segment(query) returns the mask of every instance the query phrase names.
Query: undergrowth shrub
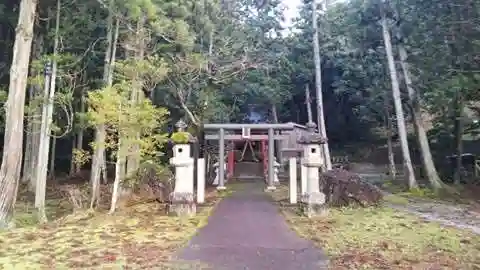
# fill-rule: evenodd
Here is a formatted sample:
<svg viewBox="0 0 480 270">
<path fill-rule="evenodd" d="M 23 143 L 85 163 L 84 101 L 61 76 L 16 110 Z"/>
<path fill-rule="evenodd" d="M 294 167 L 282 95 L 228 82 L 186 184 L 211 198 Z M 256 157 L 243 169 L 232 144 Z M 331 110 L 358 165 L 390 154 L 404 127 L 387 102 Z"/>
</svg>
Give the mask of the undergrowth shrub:
<svg viewBox="0 0 480 270">
<path fill-rule="evenodd" d="M 164 202 L 173 189 L 173 175 L 169 168 L 155 162 L 149 160 L 141 163 L 140 167 L 133 176 L 126 179 L 122 182 L 122 187 L 130 189 L 134 193 L 146 199 L 154 199 L 160 202 Z"/>
</svg>

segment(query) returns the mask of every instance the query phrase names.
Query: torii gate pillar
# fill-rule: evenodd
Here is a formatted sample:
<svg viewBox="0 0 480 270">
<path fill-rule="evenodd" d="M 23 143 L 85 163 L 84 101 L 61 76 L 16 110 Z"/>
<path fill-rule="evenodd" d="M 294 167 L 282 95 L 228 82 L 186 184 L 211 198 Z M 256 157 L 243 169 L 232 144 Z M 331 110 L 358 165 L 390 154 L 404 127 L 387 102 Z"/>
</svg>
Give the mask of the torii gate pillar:
<svg viewBox="0 0 480 270">
<path fill-rule="evenodd" d="M 234 141 L 231 142 L 232 146 L 231 149 L 228 153 L 227 160 L 227 166 L 228 178 L 230 179 L 232 178 L 234 174 L 235 164 L 235 145 Z"/>
</svg>

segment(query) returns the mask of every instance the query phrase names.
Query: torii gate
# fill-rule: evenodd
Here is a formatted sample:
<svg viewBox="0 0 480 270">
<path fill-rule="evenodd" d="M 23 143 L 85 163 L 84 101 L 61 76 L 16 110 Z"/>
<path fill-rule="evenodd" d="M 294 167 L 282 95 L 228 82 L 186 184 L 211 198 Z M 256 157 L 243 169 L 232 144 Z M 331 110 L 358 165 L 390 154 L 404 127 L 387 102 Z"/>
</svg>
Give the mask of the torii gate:
<svg viewBox="0 0 480 270">
<path fill-rule="evenodd" d="M 204 129 L 217 129 L 219 134 L 205 135 L 205 140 L 218 140 L 219 146 L 219 184 L 216 189 L 225 189 L 225 172 L 224 168 L 225 164 L 225 140 L 236 141 L 240 141 L 249 140 L 262 142 L 262 152 L 267 147 L 268 155 L 267 159 L 264 156 L 264 165 L 268 174 L 267 189 L 275 189 L 274 182 L 274 141 L 287 139 L 288 137 L 284 135 L 277 134 L 273 131 L 280 130 L 293 130 L 295 126 L 291 123 L 283 124 L 240 124 L 227 123 L 223 124 L 204 124 Z M 251 130 L 268 130 L 268 135 L 260 135 L 250 134 Z M 225 130 L 242 130 L 242 134 L 225 134 Z M 266 140 L 268 143 L 268 147 L 265 145 Z"/>
</svg>

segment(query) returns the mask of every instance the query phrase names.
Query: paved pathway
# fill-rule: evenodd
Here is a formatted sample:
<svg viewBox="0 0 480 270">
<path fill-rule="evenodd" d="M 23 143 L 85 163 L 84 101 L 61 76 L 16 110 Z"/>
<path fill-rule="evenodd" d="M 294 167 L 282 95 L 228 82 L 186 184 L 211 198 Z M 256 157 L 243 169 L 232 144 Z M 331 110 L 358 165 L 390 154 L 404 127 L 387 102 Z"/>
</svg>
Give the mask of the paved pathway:
<svg viewBox="0 0 480 270">
<path fill-rule="evenodd" d="M 312 243 L 297 236 L 294 232 L 290 230 L 283 217 L 267 195 L 263 193 L 262 187 L 257 184 L 248 183 L 229 197 L 222 200 L 213 214 L 209 219 L 208 225 L 201 229 L 197 235 L 190 242 L 187 248 L 177 254 L 177 258 L 183 261 L 196 261 L 202 264 L 206 264 L 215 270 L 311 270 L 326 269 L 327 262 L 326 258 L 320 250 L 314 247 Z"/>
</svg>

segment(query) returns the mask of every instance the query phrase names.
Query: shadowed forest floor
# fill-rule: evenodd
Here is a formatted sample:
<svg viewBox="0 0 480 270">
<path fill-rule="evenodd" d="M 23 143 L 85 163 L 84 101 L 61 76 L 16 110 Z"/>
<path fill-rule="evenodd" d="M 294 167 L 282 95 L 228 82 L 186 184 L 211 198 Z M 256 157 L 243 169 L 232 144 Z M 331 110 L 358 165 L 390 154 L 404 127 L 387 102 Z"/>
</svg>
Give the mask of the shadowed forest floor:
<svg viewBox="0 0 480 270">
<path fill-rule="evenodd" d="M 468 230 L 463 230 L 442 226 L 437 223 L 424 220 L 414 215 L 385 206 L 374 208 L 356 208 L 330 209 L 328 217 L 309 219 L 299 215 L 297 207 L 288 206 L 288 188 L 284 185 L 273 193 L 274 198 L 280 206 L 284 215 L 292 228 L 305 238 L 312 240 L 326 251 L 330 259 L 330 269 L 478 269 L 480 265 L 480 236 Z"/>
<path fill-rule="evenodd" d="M 182 246 L 194 235 L 198 228 L 204 226 L 210 213 L 220 198 L 216 191 L 212 191 L 207 194 L 207 203 L 203 206 L 197 208 L 197 216 L 193 218 L 186 218 L 168 217 L 165 213 L 165 205 L 158 203 L 141 203 L 119 210 L 114 215 L 108 215 L 104 210 L 92 211 L 82 211 L 39 226 L 30 225 L 31 213 L 27 211 L 18 214 L 23 220 L 24 226 L 0 233 L 0 269 L 153 269 L 192 269 L 191 266 L 185 268 L 178 263 L 169 262 L 169 258 L 178 248 Z M 55 205 L 68 204 L 57 200 L 49 202 L 52 214 Z M 16 208 L 26 207 L 26 203 Z"/>
</svg>

